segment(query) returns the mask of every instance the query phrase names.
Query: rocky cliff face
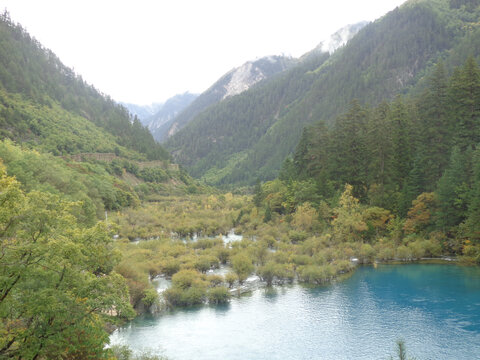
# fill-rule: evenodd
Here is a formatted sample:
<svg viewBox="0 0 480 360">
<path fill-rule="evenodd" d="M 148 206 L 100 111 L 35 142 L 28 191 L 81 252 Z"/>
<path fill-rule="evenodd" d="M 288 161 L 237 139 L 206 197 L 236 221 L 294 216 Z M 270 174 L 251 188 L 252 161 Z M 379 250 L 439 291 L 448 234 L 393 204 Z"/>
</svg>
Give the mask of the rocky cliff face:
<svg viewBox="0 0 480 360">
<path fill-rule="evenodd" d="M 333 34 L 326 40 L 321 42 L 318 46 L 323 52 L 327 52 L 331 54 L 339 48 L 343 46 L 360 31 L 360 30 L 369 23 L 367 21 L 363 21 L 358 23 L 345 26 Z"/>
<path fill-rule="evenodd" d="M 247 90 L 252 86 L 268 77 L 284 70 L 288 67 L 288 65 L 293 63 L 293 59 L 291 59 L 275 56 L 268 56 L 255 61 L 250 61 L 235 69 L 226 74 L 226 83 L 223 87 L 225 91 L 222 99 L 239 94 Z"/>
<path fill-rule="evenodd" d="M 301 60 L 307 59 L 312 55 L 317 55 L 323 53 L 333 54 L 336 50 L 346 45 L 348 41 L 352 39 L 362 28 L 369 24 L 367 21 L 363 21 L 355 24 L 350 24 L 343 27 L 334 33 L 328 38 L 322 41 L 312 50 L 302 56 Z"/>
</svg>

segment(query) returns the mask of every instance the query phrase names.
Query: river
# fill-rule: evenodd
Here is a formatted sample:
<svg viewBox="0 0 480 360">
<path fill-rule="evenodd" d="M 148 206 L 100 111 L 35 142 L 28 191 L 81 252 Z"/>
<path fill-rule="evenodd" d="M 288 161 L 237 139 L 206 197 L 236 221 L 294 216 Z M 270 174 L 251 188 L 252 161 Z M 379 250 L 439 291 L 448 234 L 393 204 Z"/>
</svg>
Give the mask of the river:
<svg viewBox="0 0 480 360">
<path fill-rule="evenodd" d="M 451 265 L 413 264 L 409 265 L 379 265 L 376 269 L 372 267 L 359 267 L 350 278 L 325 287 L 309 288 L 296 285 L 257 290 L 248 295 L 232 299 L 229 305 L 221 306 L 206 306 L 190 309 L 178 310 L 155 317 L 149 316 L 139 317 L 128 325 L 115 331 L 111 337 L 112 344 L 126 344 L 136 351 L 149 349 L 173 359 L 322 359 L 329 360 L 354 359 L 359 360 L 386 359 L 395 354 L 395 343 L 397 339 L 404 339 L 409 354 L 418 360 L 435 359 L 471 360 L 480 358 L 480 268 Z"/>
</svg>

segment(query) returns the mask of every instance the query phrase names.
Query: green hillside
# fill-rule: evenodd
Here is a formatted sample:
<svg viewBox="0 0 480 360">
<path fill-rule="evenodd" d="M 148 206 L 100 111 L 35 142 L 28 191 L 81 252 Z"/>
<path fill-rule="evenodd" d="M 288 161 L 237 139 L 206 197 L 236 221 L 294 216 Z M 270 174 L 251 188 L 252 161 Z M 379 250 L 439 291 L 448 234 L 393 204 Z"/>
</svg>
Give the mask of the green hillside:
<svg viewBox="0 0 480 360">
<path fill-rule="evenodd" d="M 362 103 L 376 105 L 382 101 L 392 99 L 396 94 L 421 91 L 423 77 L 431 72 L 434 63 L 443 58 L 448 69 L 463 63 L 469 54 L 480 55 L 480 35 L 478 27 L 479 9 L 477 3 L 451 2 L 444 0 L 425 0 L 421 1 L 410 1 L 362 29 L 346 46 L 330 56 L 314 59 L 307 57 L 309 63 L 302 63 L 277 78 L 206 110 L 165 144 L 172 151 L 176 160 L 189 168 L 194 176 L 203 177 L 211 184 L 252 184 L 257 179 L 271 179 L 276 176 L 286 156 L 294 150 L 306 125 L 323 119 L 329 127 L 337 115 L 345 111 L 352 99 L 356 98 Z"/>
<path fill-rule="evenodd" d="M 37 191 L 53 193 L 69 201 L 82 201 L 81 209 L 76 212 L 81 223 L 93 224 L 96 219 L 105 217 L 105 211 L 117 210 L 127 206 L 135 206 L 142 198 L 150 198 L 163 194 L 196 192 L 200 189 L 184 171 L 170 163 L 170 155 L 162 146 L 156 143 L 148 130 L 124 108 L 86 83 L 70 69 L 64 66 L 56 56 L 31 37 L 19 24 L 15 24 L 6 11 L 0 18 L 0 157 L 9 176 L 15 176 L 20 182 L 24 191 Z"/>
<path fill-rule="evenodd" d="M 117 148 L 128 157 L 143 158 L 153 160 L 167 159 L 169 155 L 160 145 L 156 144 L 147 129 L 143 128 L 137 119 L 132 119 L 127 110 L 86 83 L 69 68 L 62 64 L 56 55 L 30 36 L 20 25 L 13 22 L 6 11 L 0 18 L 0 61 L 1 135 L 16 141 L 25 141 L 52 153 L 61 155 L 85 152 L 112 152 Z"/>
</svg>

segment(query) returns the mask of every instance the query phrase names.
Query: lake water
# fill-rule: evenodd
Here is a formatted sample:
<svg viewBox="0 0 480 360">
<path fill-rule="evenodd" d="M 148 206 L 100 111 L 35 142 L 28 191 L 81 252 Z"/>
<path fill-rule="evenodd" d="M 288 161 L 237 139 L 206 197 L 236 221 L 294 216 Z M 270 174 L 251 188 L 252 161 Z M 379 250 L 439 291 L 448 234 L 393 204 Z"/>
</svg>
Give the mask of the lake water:
<svg viewBox="0 0 480 360">
<path fill-rule="evenodd" d="M 173 359 L 323 359 L 327 360 L 356 359 L 389 359 L 389 355 L 395 355 L 395 341 L 401 338 L 406 342 L 408 354 L 419 360 L 436 359 L 472 360 L 480 358 L 480 268 L 445 265 L 412 264 L 408 265 L 380 265 L 376 270 L 372 267 L 361 267 L 347 280 L 328 286 L 310 289 L 298 285 L 257 290 L 250 295 L 232 299 L 229 305 L 213 307 L 206 306 L 187 310 L 179 310 L 156 317 L 146 317 L 138 318 L 127 326 L 116 331 L 111 337 L 112 344 L 125 344 L 136 350 L 150 349 Z"/>
</svg>

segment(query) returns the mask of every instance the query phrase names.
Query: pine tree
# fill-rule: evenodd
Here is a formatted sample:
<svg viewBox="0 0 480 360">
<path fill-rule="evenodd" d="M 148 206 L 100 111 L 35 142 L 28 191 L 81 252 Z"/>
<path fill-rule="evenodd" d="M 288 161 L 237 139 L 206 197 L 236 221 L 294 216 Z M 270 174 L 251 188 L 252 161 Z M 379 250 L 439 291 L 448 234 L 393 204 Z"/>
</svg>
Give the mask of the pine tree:
<svg viewBox="0 0 480 360">
<path fill-rule="evenodd" d="M 448 156 L 451 146 L 452 125 L 449 123 L 448 108 L 447 78 L 444 64 L 440 61 L 437 65 L 432 75 L 428 80 L 428 87 L 421 96 L 418 103 L 419 115 L 419 130 L 418 156 L 425 182 L 425 191 L 432 191 L 436 182 L 441 176 L 448 162 Z"/>
<path fill-rule="evenodd" d="M 401 97 L 397 97 L 390 107 L 389 119 L 392 129 L 392 179 L 397 188 L 401 188 L 405 180 L 412 168 L 412 164 L 413 152 L 410 137 L 410 123 L 407 109 Z"/>
<path fill-rule="evenodd" d="M 364 196 L 366 191 L 367 177 L 368 159 L 365 140 L 366 138 L 366 126 L 367 112 L 361 106 L 357 100 L 352 100 L 349 111 L 345 115 L 338 117 L 333 131 L 332 138 L 331 155 L 333 160 L 331 172 L 335 180 L 340 184 L 349 183 L 353 186 L 355 195 L 360 197 Z"/>
<path fill-rule="evenodd" d="M 466 216 L 468 192 L 469 187 L 468 182 L 468 171 L 466 167 L 468 163 L 467 158 L 469 154 L 462 153 L 458 147 L 455 147 L 452 152 L 449 164 L 443 175 L 438 182 L 437 191 L 439 206 L 437 218 L 437 222 L 438 226 L 442 231 L 446 231 L 462 222 Z"/>
<path fill-rule="evenodd" d="M 451 78 L 449 90 L 451 115 L 454 120 L 456 125 L 455 138 L 455 143 L 462 151 L 471 146 L 476 146 L 480 141 L 480 69 L 477 63 L 473 57 L 469 57 L 463 67 L 455 70 Z"/>
<path fill-rule="evenodd" d="M 468 205 L 467 218 L 464 224 L 464 228 L 467 236 L 471 239 L 477 242 L 480 242 L 480 149 L 477 149 L 473 155 L 472 165 L 473 171 L 473 178 L 471 188 L 470 197 L 469 195 L 470 200 Z"/>
<path fill-rule="evenodd" d="M 256 182 L 254 190 L 254 195 L 253 200 L 254 204 L 256 207 L 260 207 L 262 204 L 263 199 L 264 197 L 260 180 L 258 179 Z"/>
<path fill-rule="evenodd" d="M 383 186 L 388 183 L 389 177 L 389 168 L 391 161 L 391 157 L 392 153 L 391 149 L 392 145 L 391 129 L 391 125 L 387 120 L 389 109 L 388 103 L 382 102 L 374 111 L 369 118 L 367 125 L 366 144 L 368 150 L 369 162 L 368 181 L 370 185 L 373 184 Z"/>
</svg>

